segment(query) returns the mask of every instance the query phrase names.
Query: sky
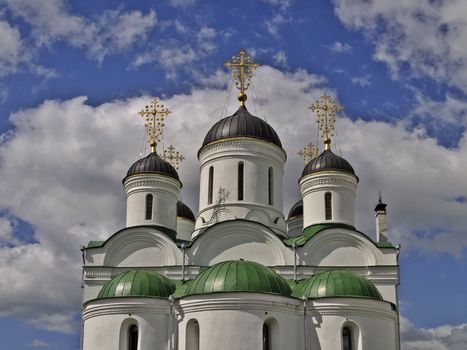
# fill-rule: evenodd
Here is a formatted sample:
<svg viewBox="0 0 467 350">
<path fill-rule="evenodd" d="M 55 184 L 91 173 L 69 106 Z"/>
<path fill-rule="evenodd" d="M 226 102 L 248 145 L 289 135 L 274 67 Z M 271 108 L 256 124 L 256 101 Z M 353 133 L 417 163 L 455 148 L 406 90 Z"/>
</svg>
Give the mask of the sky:
<svg viewBox="0 0 467 350">
<path fill-rule="evenodd" d="M 234 113 L 238 105 L 225 62 L 243 47 L 262 66 L 255 71 L 247 105 L 251 113 L 265 119 L 275 128 L 288 155 L 284 178 L 284 214 L 299 198 L 297 181 L 304 166 L 296 152 L 310 142 L 316 142 L 316 122 L 307 107 L 325 92 L 331 95 L 345 108 L 337 119 L 333 149 L 350 161 L 360 179 L 356 209 L 357 228 L 374 238 L 374 208 L 380 190 L 388 206 L 389 240 L 401 245 L 399 301 L 400 299 L 402 349 L 467 349 L 467 179 L 467 3 L 463 0 L 301 0 L 239 0 L 235 2 L 198 0 L 137 1 L 21 0 L 1 0 L 0 7 L 0 331 L 3 350 L 45 348 L 71 350 L 79 349 L 81 262 L 80 247 L 92 239 L 104 239 L 124 226 L 125 203 L 121 181 L 130 165 L 150 150 L 143 143 L 144 125 L 137 112 L 154 97 L 159 97 L 172 112 L 167 119 L 162 147 L 173 143 L 186 158 L 180 169 L 183 201 L 196 212 L 198 206 L 199 166 L 196 154 L 208 129 L 223 116 Z"/>
</svg>

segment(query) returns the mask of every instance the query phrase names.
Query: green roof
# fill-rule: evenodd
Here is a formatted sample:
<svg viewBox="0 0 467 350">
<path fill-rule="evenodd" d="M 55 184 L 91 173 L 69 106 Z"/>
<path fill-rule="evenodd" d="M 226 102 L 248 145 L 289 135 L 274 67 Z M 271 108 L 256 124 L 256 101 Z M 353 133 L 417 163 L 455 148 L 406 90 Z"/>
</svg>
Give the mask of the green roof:
<svg viewBox="0 0 467 350">
<path fill-rule="evenodd" d="M 222 262 L 214 265 L 202 272 L 192 281 L 188 284 L 185 295 L 202 294 L 220 292 L 252 292 L 274 294 L 284 296 L 290 296 L 292 292 L 286 280 L 270 269 L 256 262 L 240 260 Z"/>
<path fill-rule="evenodd" d="M 166 277 L 158 273 L 141 270 L 134 270 L 121 273 L 113 278 L 102 287 L 97 297 L 99 299 L 103 298 L 126 297 L 149 297 L 168 298 L 175 290 L 175 284 Z"/>
<path fill-rule="evenodd" d="M 307 298 L 346 297 L 355 297 L 379 300 L 383 300 L 377 288 L 368 280 L 353 272 L 342 270 L 331 270 L 316 275 L 306 281 L 302 284 L 297 286 L 298 288 L 294 290 L 294 296 L 304 296 Z"/>
<path fill-rule="evenodd" d="M 376 244 L 378 248 L 395 248 L 393 244 L 390 242 L 375 242 L 375 244 Z"/>
<path fill-rule="evenodd" d="M 296 246 L 302 246 L 310 239 L 315 235 L 320 232 L 326 229 L 333 228 L 342 228 L 346 229 L 355 230 L 355 228 L 349 225 L 336 223 L 331 223 L 327 224 L 318 224 L 312 225 L 304 229 L 302 235 L 284 240 L 284 244 L 291 246 L 295 243 Z"/>
</svg>

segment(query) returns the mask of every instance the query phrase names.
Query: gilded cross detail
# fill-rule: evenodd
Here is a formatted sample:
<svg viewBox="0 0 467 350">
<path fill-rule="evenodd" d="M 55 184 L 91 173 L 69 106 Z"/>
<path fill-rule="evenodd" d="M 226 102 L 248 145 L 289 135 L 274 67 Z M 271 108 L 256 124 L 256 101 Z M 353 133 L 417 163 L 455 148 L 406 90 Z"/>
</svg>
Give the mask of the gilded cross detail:
<svg viewBox="0 0 467 350">
<path fill-rule="evenodd" d="M 319 151 L 318 147 L 313 145 L 313 143 L 310 143 L 302 149 L 297 153 L 299 156 L 303 158 L 304 162 L 305 165 L 309 163 L 311 160 L 312 159 L 318 156 Z"/>
<path fill-rule="evenodd" d="M 152 152 L 156 152 L 156 148 L 157 144 L 160 140 L 163 134 L 163 130 L 165 118 L 171 113 L 161 102 L 156 99 L 153 99 L 148 106 L 147 104 L 138 114 L 145 119 L 145 123 L 146 131 L 148 135 L 148 141 L 151 147 Z"/>
<path fill-rule="evenodd" d="M 319 100 L 314 102 L 308 109 L 315 113 L 317 118 L 318 128 L 321 133 L 321 137 L 322 137 L 325 145 L 325 149 L 329 149 L 329 145 L 331 141 L 330 137 L 335 135 L 333 133 L 335 126 L 335 117 L 338 112 L 342 110 L 342 106 L 340 105 L 328 95 L 324 94 Z"/>
<path fill-rule="evenodd" d="M 172 144 L 168 148 L 163 151 L 163 153 L 162 158 L 168 162 L 177 170 L 179 169 L 180 163 L 186 158 L 182 155 L 181 155 L 179 151 L 178 152 Z"/>
<path fill-rule="evenodd" d="M 241 49 L 238 54 L 232 57 L 231 61 L 227 61 L 224 65 L 232 70 L 232 76 L 236 86 L 240 91 L 238 95 L 238 99 L 243 107 L 247 98 L 245 91 L 248 89 L 252 75 L 253 70 L 260 66 L 253 61 L 251 56 L 247 55 L 245 51 Z"/>
</svg>

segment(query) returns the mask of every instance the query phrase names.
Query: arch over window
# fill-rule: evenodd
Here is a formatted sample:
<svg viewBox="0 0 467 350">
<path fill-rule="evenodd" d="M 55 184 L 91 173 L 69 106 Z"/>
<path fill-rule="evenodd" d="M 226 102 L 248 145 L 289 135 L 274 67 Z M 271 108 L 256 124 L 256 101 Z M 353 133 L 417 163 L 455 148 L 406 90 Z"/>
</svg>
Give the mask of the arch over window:
<svg viewBox="0 0 467 350">
<path fill-rule="evenodd" d="M 151 194 L 147 194 L 146 197 L 146 204 L 145 209 L 146 207 L 145 214 L 145 219 L 148 220 L 152 220 L 153 204 L 153 195 Z"/>
<path fill-rule="evenodd" d="M 209 169 L 208 182 L 208 204 L 212 204 L 213 200 L 213 185 L 214 169 L 212 165 Z"/>
<path fill-rule="evenodd" d="M 326 192 L 325 195 L 325 219 L 328 220 L 332 220 L 332 195 L 330 192 Z"/>
<path fill-rule="evenodd" d="M 273 172 L 273 168 L 271 167 L 269 167 L 268 172 L 268 203 L 269 205 L 273 205 L 273 197 L 274 183 Z"/>
<path fill-rule="evenodd" d="M 192 319 L 188 321 L 186 328 L 186 339 L 185 337 L 186 345 L 186 350 L 199 350 L 199 324 L 197 320 L 196 319 Z"/>
<path fill-rule="evenodd" d="M 238 199 L 239 201 L 244 200 L 244 164 L 243 162 L 239 162 L 238 165 Z"/>
<path fill-rule="evenodd" d="M 128 350 L 137 350 L 138 348 L 138 327 L 135 325 L 131 325 L 128 329 Z"/>
</svg>

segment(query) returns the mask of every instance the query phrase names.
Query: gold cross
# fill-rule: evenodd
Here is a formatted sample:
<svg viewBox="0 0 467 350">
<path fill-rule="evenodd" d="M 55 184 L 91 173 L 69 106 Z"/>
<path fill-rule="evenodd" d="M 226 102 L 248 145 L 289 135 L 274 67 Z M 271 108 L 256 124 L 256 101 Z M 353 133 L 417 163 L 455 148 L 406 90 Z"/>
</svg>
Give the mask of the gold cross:
<svg viewBox="0 0 467 350">
<path fill-rule="evenodd" d="M 245 92 L 249 87 L 253 69 L 259 68 L 259 64 L 253 62 L 251 56 L 247 55 L 245 51 L 242 48 L 237 55 L 233 56 L 231 61 L 226 61 L 225 66 L 232 69 L 232 76 L 234 80 L 236 87 L 241 91 L 238 95 L 238 99 L 240 102 L 241 106 L 244 106 L 247 99 Z"/>
<path fill-rule="evenodd" d="M 314 146 L 313 143 L 310 143 L 302 149 L 297 153 L 299 156 L 303 158 L 304 162 L 305 165 L 309 163 L 311 160 L 312 159 L 318 156 L 319 151 L 318 147 Z"/>
<path fill-rule="evenodd" d="M 319 100 L 314 102 L 309 108 L 311 111 L 315 113 L 317 118 L 318 128 L 321 132 L 321 136 L 323 139 L 325 146 L 325 150 L 329 149 L 331 141 L 330 137 L 334 135 L 333 131 L 335 127 L 335 117 L 338 112 L 342 110 L 342 106 L 340 105 L 328 95 L 324 94 Z"/>
<path fill-rule="evenodd" d="M 151 147 L 151 152 L 156 152 L 157 142 L 159 142 L 163 134 L 164 121 L 170 112 L 162 103 L 155 98 L 149 103 L 151 104 L 145 106 L 138 114 L 145 119 L 145 123 L 146 131 L 148 135 L 148 141 Z"/>
<path fill-rule="evenodd" d="M 179 151 L 177 151 L 173 145 L 169 145 L 169 147 L 163 151 L 163 155 L 162 158 L 168 162 L 178 171 L 180 164 L 185 158 L 183 155 L 181 155 Z"/>
</svg>

